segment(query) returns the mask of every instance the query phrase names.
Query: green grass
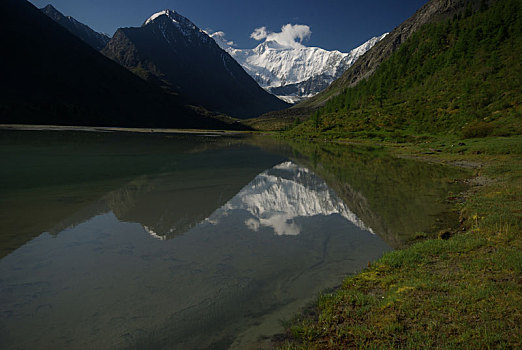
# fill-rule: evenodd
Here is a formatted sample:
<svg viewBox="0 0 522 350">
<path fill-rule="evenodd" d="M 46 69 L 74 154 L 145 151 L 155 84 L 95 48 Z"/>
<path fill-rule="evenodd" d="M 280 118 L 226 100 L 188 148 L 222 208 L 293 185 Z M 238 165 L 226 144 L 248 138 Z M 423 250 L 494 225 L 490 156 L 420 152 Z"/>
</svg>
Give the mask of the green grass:
<svg viewBox="0 0 522 350">
<path fill-rule="evenodd" d="M 520 137 L 475 139 L 459 147 L 456 139 L 433 138 L 420 144 L 388 144 L 393 154 L 403 157 L 415 157 L 431 162 L 457 164 L 479 164 L 475 176 L 489 179 L 481 185 L 472 187 L 466 192 L 464 201 L 454 203 L 460 214 L 460 232 L 447 239 L 429 239 L 387 254 L 364 271 L 346 279 L 339 290 L 320 296 L 314 312 L 297 317 L 287 327 L 287 339 L 281 349 L 338 349 L 353 348 L 386 349 L 395 348 L 408 349 L 431 348 L 456 349 L 517 349 L 522 347 L 522 239 L 522 157 Z M 435 147 L 441 152 L 425 152 Z"/>
<path fill-rule="evenodd" d="M 447 21 L 425 25 L 416 32 L 388 59 L 382 63 L 371 77 L 348 89 L 328 101 L 325 106 L 312 114 L 310 119 L 292 128 L 289 135 L 308 136 L 355 137 L 409 138 L 422 133 L 445 135 L 450 134 L 466 138 L 515 135 L 522 133 L 522 10 L 520 0 L 498 0 L 490 8 L 471 14 L 464 14 Z"/>
<path fill-rule="evenodd" d="M 371 77 L 330 100 L 308 120 L 294 125 L 282 136 L 304 144 L 313 151 L 313 141 L 365 146 L 381 153 L 389 152 L 397 157 L 464 167 L 474 173 L 468 191 L 448 194 L 458 221 L 456 227 L 447 232 L 441 231 L 438 237 L 422 232 L 417 233 L 413 244 L 385 255 L 362 272 L 346 279 L 338 290 L 321 296 L 314 307 L 287 324 L 286 342 L 280 344 L 282 349 L 339 349 L 354 348 L 377 349 L 521 349 L 522 344 L 522 59 L 522 4 L 519 0 L 499 0 L 473 14 L 470 10 L 448 21 L 424 26 L 408 39 Z M 382 181 L 369 170 L 375 168 L 377 173 L 384 171 L 392 179 L 413 169 L 409 166 L 387 169 L 385 158 L 376 157 L 362 165 L 348 152 L 340 156 L 354 167 L 338 171 L 339 177 L 367 197 L 369 203 L 387 223 L 401 218 L 391 209 L 379 207 L 380 199 L 369 178 Z M 397 193 L 387 193 L 385 197 L 402 198 L 404 203 L 413 203 L 415 198 L 404 195 L 404 189 L 397 188 Z M 314 157 L 328 157 L 312 151 Z"/>
</svg>

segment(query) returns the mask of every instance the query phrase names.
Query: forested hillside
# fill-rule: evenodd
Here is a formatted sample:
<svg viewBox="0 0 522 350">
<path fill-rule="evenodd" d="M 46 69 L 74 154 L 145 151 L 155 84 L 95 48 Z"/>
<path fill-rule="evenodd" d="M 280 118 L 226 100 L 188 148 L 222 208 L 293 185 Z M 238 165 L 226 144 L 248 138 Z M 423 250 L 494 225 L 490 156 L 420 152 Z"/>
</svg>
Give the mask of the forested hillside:
<svg viewBox="0 0 522 350">
<path fill-rule="evenodd" d="M 415 33 L 387 60 L 383 62 L 372 76 L 327 102 L 325 106 L 312 114 L 310 120 L 292 129 L 295 134 L 325 132 L 334 135 L 376 135 L 392 132 L 396 135 L 426 133 L 449 133 L 466 137 L 472 137 L 493 135 L 502 136 L 518 134 L 522 131 L 522 59 L 522 3 L 517 0 L 502 0 L 489 5 L 484 0 L 479 9 L 475 10 L 469 5 L 466 10 L 449 20 L 425 25 Z"/>
</svg>

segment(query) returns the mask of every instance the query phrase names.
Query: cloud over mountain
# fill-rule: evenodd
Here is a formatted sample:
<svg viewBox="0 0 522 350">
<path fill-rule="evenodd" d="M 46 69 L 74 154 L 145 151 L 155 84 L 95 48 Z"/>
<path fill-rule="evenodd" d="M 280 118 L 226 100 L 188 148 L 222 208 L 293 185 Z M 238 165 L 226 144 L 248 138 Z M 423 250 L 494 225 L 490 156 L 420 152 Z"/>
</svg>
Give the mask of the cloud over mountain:
<svg viewBox="0 0 522 350">
<path fill-rule="evenodd" d="M 231 47 L 236 45 L 233 41 L 226 39 L 226 35 L 223 31 L 219 31 L 212 33 L 205 31 L 206 35 L 207 34 L 217 42 L 220 47 Z"/>
<path fill-rule="evenodd" d="M 250 34 L 251 38 L 261 42 L 254 49 L 241 49 L 232 44 L 226 37 L 224 32 L 218 31 L 210 35 L 220 47 L 229 53 L 263 88 L 289 103 L 294 103 L 308 97 L 313 96 L 329 86 L 331 82 L 339 77 L 362 55 L 385 36 L 386 34 L 371 39 L 347 53 L 340 52 L 336 50 L 329 51 L 316 47 L 305 46 L 303 42 L 311 36 L 312 32 L 309 26 L 297 24 L 287 24 L 282 26 L 280 32 L 269 32 L 265 26 L 257 28 Z"/>
<path fill-rule="evenodd" d="M 256 40 L 261 40 L 265 39 L 268 35 L 266 28 L 267 27 L 258 27 L 260 28 L 256 28 L 251 34 L 250 37 Z"/>
<path fill-rule="evenodd" d="M 266 27 L 261 27 L 257 28 L 251 33 L 250 37 L 254 39 L 259 41 L 264 39 L 267 41 L 273 41 L 283 46 L 295 48 L 303 48 L 302 42 L 310 37 L 312 33 L 311 29 L 308 25 L 292 24 L 287 24 L 281 27 L 281 32 L 268 32 Z"/>
</svg>

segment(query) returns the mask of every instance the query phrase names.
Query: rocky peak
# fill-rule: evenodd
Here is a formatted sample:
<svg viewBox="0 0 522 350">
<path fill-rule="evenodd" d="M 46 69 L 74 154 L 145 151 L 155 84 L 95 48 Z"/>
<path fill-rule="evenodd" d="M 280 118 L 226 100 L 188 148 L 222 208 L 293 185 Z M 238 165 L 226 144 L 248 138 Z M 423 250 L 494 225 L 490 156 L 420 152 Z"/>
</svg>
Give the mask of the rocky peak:
<svg viewBox="0 0 522 350">
<path fill-rule="evenodd" d="M 195 29 L 196 27 L 191 21 L 179 14 L 175 11 L 168 9 L 161 11 L 154 14 L 146 20 L 142 26 L 145 26 L 155 22 L 158 19 L 169 19 L 172 23 L 176 24 L 180 24 L 190 28 Z"/>
<path fill-rule="evenodd" d="M 186 98 L 192 105 L 201 105 L 209 110 L 241 118 L 257 116 L 265 111 L 286 108 L 287 104 L 266 92 L 248 75 L 230 55 L 221 49 L 215 41 L 188 19 L 172 10 L 163 10 L 152 15 L 139 27 L 120 28 L 103 51 L 106 56 L 137 73 L 142 77 Z"/>
<path fill-rule="evenodd" d="M 161 34 L 169 43 L 172 39 L 169 34 L 172 31 L 181 33 L 186 38 L 188 42 L 193 42 L 192 38 L 194 37 L 207 44 L 210 42 L 214 43 L 207 34 L 187 18 L 172 10 L 167 9 L 162 11 L 161 11 L 154 14 L 143 23 L 142 27 L 151 27 L 154 29 L 159 29 Z"/>
</svg>

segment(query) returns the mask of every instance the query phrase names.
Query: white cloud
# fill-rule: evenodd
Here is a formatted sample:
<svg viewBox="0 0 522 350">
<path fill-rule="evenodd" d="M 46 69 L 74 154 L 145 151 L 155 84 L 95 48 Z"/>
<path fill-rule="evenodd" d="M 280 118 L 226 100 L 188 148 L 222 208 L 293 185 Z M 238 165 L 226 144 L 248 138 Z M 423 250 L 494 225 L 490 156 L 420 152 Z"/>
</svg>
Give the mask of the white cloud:
<svg viewBox="0 0 522 350">
<path fill-rule="evenodd" d="M 218 31 L 211 34 L 208 33 L 210 32 L 205 32 L 212 38 L 213 38 L 216 43 L 223 49 L 228 49 L 226 48 L 235 46 L 235 42 L 226 39 L 226 34 L 222 31 Z"/>
<path fill-rule="evenodd" d="M 312 32 L 309 26 L 305 25 L 297 25 L 287 24 L 281 27 L 281 32 L 276 33 L 272 32 L 271 33 L 267 32 L 266 27 L 256 28 L 250 36 L 252 38 L 259 41 L 260 40 L 266 39 L 266 41 L 275 41 L 281 45 L 295 48 L 299 48 L 303 47 L 302 42 L 311 36 Z"/>
<path fill-rule="evenodd" d="M 215 38 L 219 38 L 220 39 L 228 45 L 230 46 L 234 46 L 235 44 L 234 42 L 226 39 L 226 35 L 223 31 L 219 31 L 212 34 L 211 37 Z"/>
<path fill-rule="evenodd" d="M 260 28 L 256 28 L 253 33 L 251 33 L 250 37 L 256 40 L 261 40 L 265 39 L 268 35 L 266 28 L 267 27 L 258 27 Z"/>
</svg>

